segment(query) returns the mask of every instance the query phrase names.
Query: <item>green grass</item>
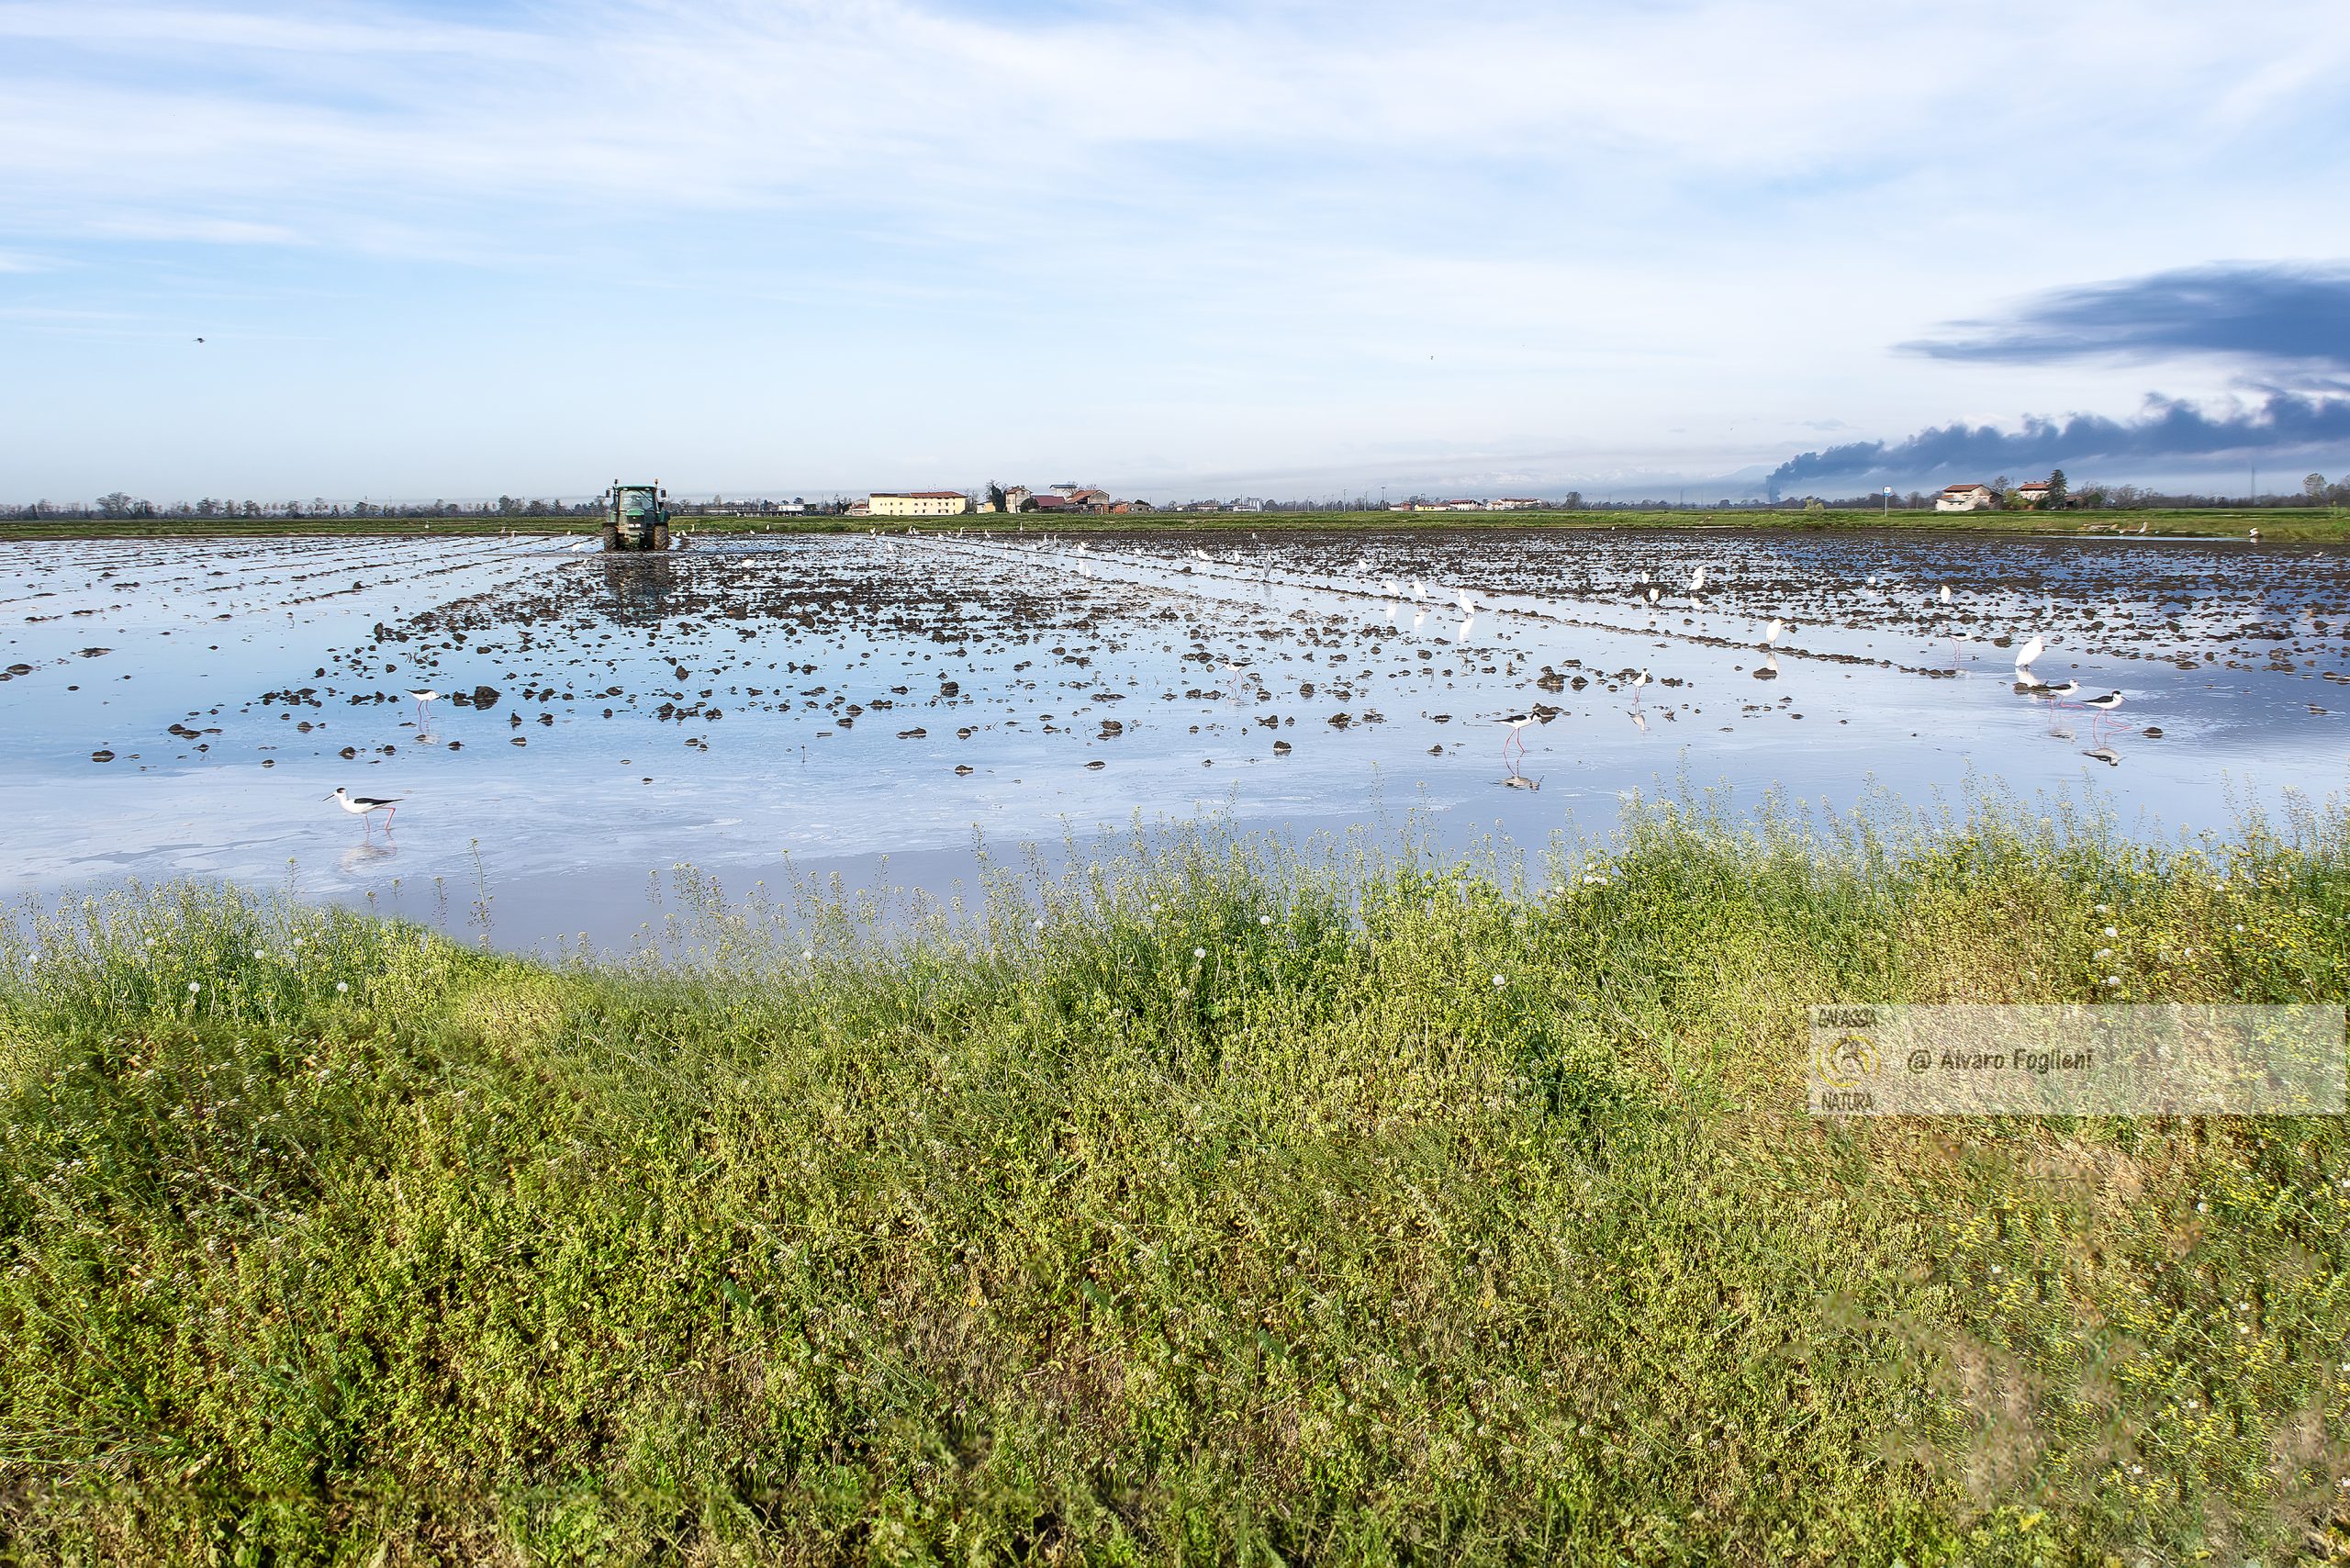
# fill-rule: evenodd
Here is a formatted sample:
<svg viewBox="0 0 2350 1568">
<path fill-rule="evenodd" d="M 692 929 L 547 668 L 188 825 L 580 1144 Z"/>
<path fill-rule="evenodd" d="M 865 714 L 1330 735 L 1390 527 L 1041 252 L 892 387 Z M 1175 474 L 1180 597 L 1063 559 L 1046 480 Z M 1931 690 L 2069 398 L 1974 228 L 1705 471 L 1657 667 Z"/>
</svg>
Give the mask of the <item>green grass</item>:
<svg viewBox="0 0 2350 1568">
<path fill-rule="evenodd" d="M 0 1551 L 19 1562 L 1477 1562 L 1992 1563 L 2286 1560 L 2344 1534 L 2350 1350 L 2350 1144 L 2338 1119 L 1819 1121 L 1803 1113 L 1804 1005 L 1826 1001 L 2341 1000 L 2349 960 L 2350 827 L 2336 816 L 2192 850 L 2132 847 L 2089 823 L 1990 817 L 1904 837 L 1849 821 L 1812 834 L 1662 812 L 1540 891 L 1484 863 L 1306 857 L 1203 834 L 905 926 L 840 902 L 705 918 L 700 963 L 547 966 L 472 951 L 430 933 L 215 889 L 167 888 L 54 912 L 0 955 Z"/>
<path fill-rule="evenodd" d="M 2143 521 L 2150 536 L 2241 536 L 2256 526 L 2268 543 L 2350 541 L 2350 517 L 2338 509 L 2259 508 L 2079 512 L 1992 512 L 1730 510 L 1442 512 L 1337 511 L 1192 514 L 1174 511 L 1108 516 L 976 515 L 942 519 L 679 517 L 676 526 L 685 533 L 822 534 L 909 529 L 1142 533 L 1209 530 L 1259 533 L 1300 530 L 1484 531 L 1550 528 L 1683 531 L 1725 529 L 1849 532 L 1888 532 L 2074 537 L 2087 532 L 2132 532 Z M 337 535 L 362 537 L 423 535 L 427 522 L 409 519 L 156 519 L 81 521 L 0 522 L 0 541 L 96 538 L 183 538 Z M 448 535 L 594 534 L 599 527 L 592 518 L 509 517 L 431 520 L 430 532 Z"/>
</svg>

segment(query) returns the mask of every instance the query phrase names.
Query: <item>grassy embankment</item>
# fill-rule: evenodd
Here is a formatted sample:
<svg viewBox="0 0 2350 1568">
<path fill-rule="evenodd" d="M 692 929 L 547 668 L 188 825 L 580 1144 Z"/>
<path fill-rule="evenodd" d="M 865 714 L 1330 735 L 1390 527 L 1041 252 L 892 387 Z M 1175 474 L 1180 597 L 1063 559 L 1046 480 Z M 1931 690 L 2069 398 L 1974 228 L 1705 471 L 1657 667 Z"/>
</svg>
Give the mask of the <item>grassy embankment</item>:
<svg viewBox="0 0 2350 1568">
<path fill-rule="evenodd" d="M 2338 1119 L 1817 1121 L 1802 1112 L 1805 1003 L 1855 1001 L 2342 998 L 2350 835 L 2342 821 L 2199 853 L 2131 848 L 2074 825 L 1973 826 L 1890 845 L 1856 824 L 1809 839 L 1659 815 L 1543 893 L 1458 865 L 1331 867 L 1202 841 L 991 902 L 962 926 L 890 934 L 837 907 L 805 939 L 735 930 L 721 979 L 665 969 L 562 969 L 470 951 L 414 929 L 189 889 L 79 911 L 0 958 L 0 1543 L 23 1562 L 1206 1561 L 1971 1562 L 2278 1561 L 2350 1534 L 2350 1140 Z"/>
<path fill-rule="evenodd" d="M 1929 511 L 1800 511 L 1399 512 L 1154 513 L 1086 517 L 971 515 L 948 519 L 680 517 L 677 526 L 685 533 L 844 533 L 873 529 L 1026 531 L 1055 533 L 1223 531 L 1258 533 L 1305 530 L 1487 531 L 1533 529 L 1664 530 L 1733 529 L 1830 532 L 1888 532 L 2067 537 L 2135 532 L 2143 521 L 2150 536 L 2243 536 L 2253 527 L 2272 543 L 2350 541 L 2350 516 L 2333 509 L 2260 509 L 2041 513 L 2030 511 L 1940 514 Z M 0 541 L 92 538 L 250 538 L 295 536 L 388 537 L 415 535 L 594 534 L 600 525 L 580 518 L 515 517 L 442 519 L 172 519 L 39 522 L 0 521 Z"/>
</svg>

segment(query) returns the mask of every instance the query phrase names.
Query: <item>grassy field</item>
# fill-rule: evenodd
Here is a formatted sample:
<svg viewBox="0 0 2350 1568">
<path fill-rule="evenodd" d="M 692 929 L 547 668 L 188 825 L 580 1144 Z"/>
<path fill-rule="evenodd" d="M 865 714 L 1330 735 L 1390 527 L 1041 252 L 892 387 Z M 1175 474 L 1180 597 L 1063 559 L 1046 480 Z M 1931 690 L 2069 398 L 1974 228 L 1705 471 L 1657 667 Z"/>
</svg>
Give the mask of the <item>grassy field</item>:
<svg viewBox="0 0 2350 1568">
<path fill-rule="evenodd" d="M 2350 1145 L 2339 1119 L 1819 1121 L 1804 1114 L 1805 1004 L 1835 1001 L 2343 999 L 2350 823 L 2333 816 L 2196 850 L 2133 848 L 2088 823 L 1986 817 L 1913 838 L 1850 822 L 1807 834 L 1659 811 L 1540 890 L 1481 864 L 1324 859 L 1201 835 L 996 896 L 956 920 L 898 926 L 839 904 L 711 922 L 716 966 L 541 967 L 400 926 L 209 889 L 165 889 L 53 913 L 0 955 L 0 1552 L 19 1562 L 1452 1562 L 1931 1563 L 2276 1562 L 2350 1547 Z"/>
<path fill-rule="evenodd" d="M 2042 513 L 2030 511 L 1940 514 L 1929 511 L 1622 511 L 1184 513 L 1172 511 L 1108 516 L 974 515 L 946 519 L 680 517 L 676 526 L 686 534 L 863 532 L 871 528 L 1048 532 L 1056 534 L 1214 530 L 1260 533 L 1295 530 L 1508 530 L 1536 528 L 1685 531 L 1731 529 L 1851 532 L 1878 531 L 2069 537 L 2146 529 L 2149 536 L 2243 536 L 2255 526 L 2269 543 L 2350 541 L 2350 515 L 2330 509 L 2261 509 Z M 0 539 L 278 537 L 298 535 L 378 537 L 415 535 L 594 534 L 600 525 L 587 518 L 510 517 L 418 520 L 386 519 L 134 520 L 107 521 L 0 521 Z"/>
</svg>

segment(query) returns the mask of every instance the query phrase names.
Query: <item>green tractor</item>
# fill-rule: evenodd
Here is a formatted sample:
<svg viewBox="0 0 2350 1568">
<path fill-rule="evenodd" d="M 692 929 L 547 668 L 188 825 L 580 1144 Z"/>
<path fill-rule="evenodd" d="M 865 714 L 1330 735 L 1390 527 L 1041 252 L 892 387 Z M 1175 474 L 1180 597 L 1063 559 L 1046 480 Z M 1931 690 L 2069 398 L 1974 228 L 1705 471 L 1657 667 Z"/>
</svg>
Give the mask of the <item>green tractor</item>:
<svg viewBox="0 0 2350 1568">
<path fill-rule="evenodd" d="M 616 481 L 607 493 L 602 547 L 607 551 L 667 551 L 670 547 L 669 516 L 665 491 L 657 485 L 621 485 Z"/>
</svg>

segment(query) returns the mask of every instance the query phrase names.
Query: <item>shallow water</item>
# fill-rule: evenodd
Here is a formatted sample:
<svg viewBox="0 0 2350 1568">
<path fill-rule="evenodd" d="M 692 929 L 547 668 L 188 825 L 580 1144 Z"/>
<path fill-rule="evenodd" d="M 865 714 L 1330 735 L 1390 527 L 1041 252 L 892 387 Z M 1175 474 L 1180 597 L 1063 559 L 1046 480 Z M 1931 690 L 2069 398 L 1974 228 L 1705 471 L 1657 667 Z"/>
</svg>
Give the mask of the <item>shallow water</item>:
<svg viewBox="0 0 2350 1568">
<path fill-rule="evenodd" d="M 1083 549 L 1040 535 L 701 539 L 668 557 L 606 556 L 563 540 L 100 542 L 20 544 L 0 596 L 0 707 L 10 764 L 0 786 L 8 890 L 40 895 L 129 878 L 222 877 L 487 928 L 500 945 L 624 944 L 649 916 L 648 878 L 686 861 L 739 885 L 794 869 L 943 888 L 968 873 L 975 832 L 1001 850 L 1214 811 L 1237 828 L 1327 829 L 1411 815 L 1440 840 L 1540 846 L 1560 831 L 1604 831 L 1627 793 L 1724 787 L 1750 806 L 1767 791 L 1847 806 L 1877 787 L 1921 807 L 1979 784 L 2098 801 L 2142 834 L 2228 827 L 2239 807 L 2335 792 L 2350 765 L 2350 554 L 2229 542 L 1413 530 L 1384 534 L 1095 535 Z M 2110 715 L 2018 693 L 2012 645 L 2043 635 L 2039 678 L 2123 697 Z M 389 834 L 321 799 L 336 787 L 404 800 Z M 1498 717 L 1534 711 L 1519 752 Z M 417 707 L 407 691 L 496 696 Z M 1758 646 L 1773 616 L 1788 622 L 1772 655 Z"/>
</svg>

